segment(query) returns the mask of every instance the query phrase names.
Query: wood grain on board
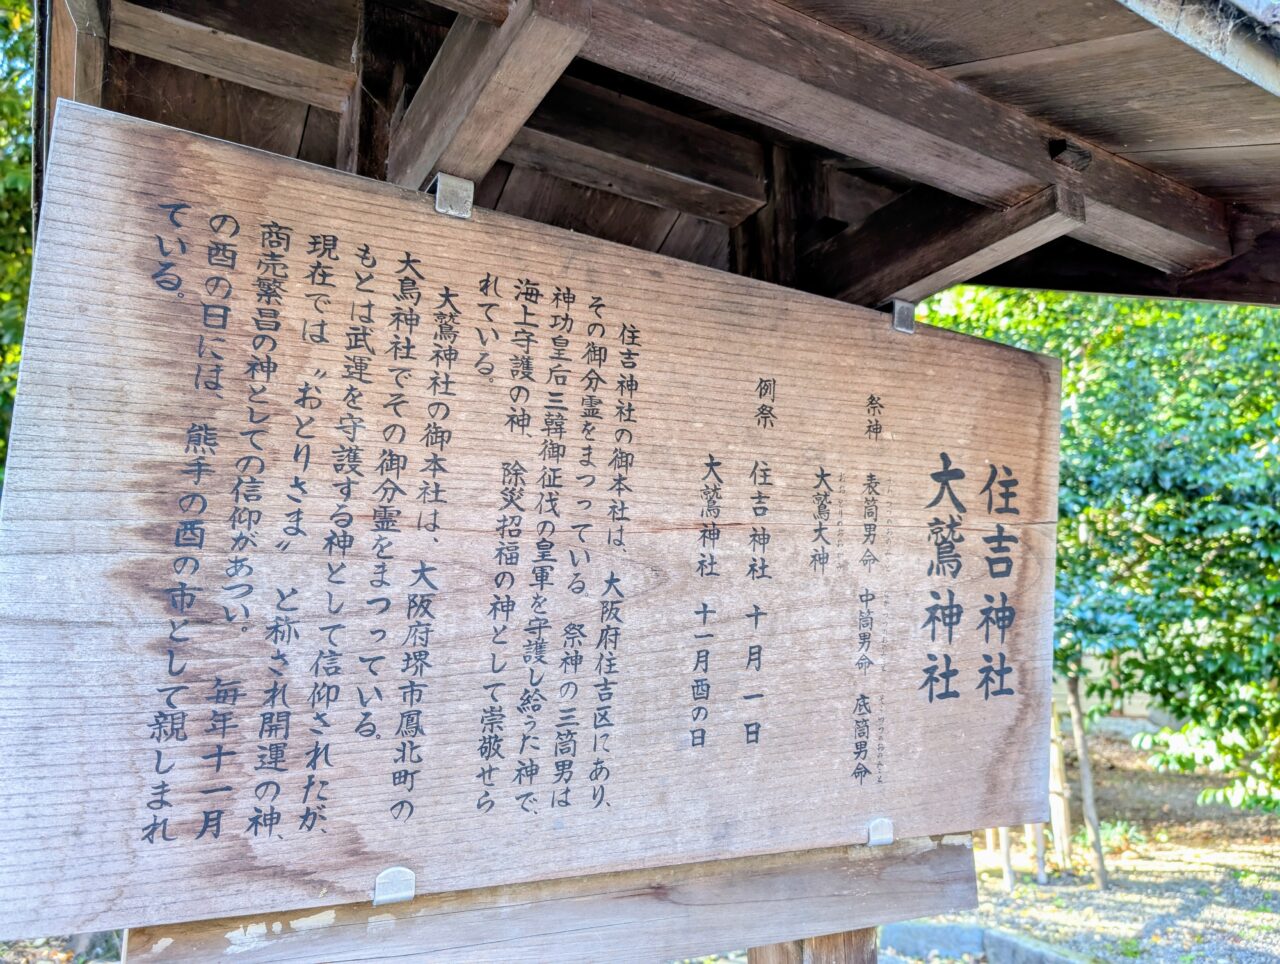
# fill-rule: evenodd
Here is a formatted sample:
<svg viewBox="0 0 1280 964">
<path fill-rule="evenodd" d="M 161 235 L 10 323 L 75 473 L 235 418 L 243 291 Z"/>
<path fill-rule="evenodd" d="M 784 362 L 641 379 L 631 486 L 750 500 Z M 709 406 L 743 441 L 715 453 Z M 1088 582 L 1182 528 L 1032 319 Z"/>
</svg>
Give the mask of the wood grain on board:
<svg viewBox="0 0 1280 964">
<path fill-rule="evenodd" d="M 1147 22 L 1118 3 L 1089 0 L 1061 0 L 1048 4 L 1024 0 L 1011 4 L 1006 0 L 782 0 L 788 6 L 829 25 L 864 38 L 911 61 L 932 67 L 968 62 L 1027 51 L 1034 51 L 1146 29 Z"/>
<path fill-rule="evenodd" d="M 306 104 L 281 98 L 251 88 L 112 47 L 108 52 L 109 66 L 107 86 L 104 91 L 102 106 L 156 122 L 176 124 L 198 133 L 289 156 L 296 155 L 302 143 L 309 110 Z"/>
<path fill-rule="evenodd" d="M 363 0 L 308 0 L 307 4 L 277 3 L 264 4 L 256 0 L 220 0 L 215 5 L 203 0 L 138 0 L 137 6 L 197 23 L 211 29 L 265 46 L 275 48 L 332 67 L 350 69 L 352 61 L 352 46 L 359 32 Z"/>
<path fill-rule="evenodd" d="M 1232 147 L 1215 147 L 1143 152 L 1128 155 L 1129 159 L 1145 167 L 1165 173 L 1224 200 L 1245 205 L 1271 205 L 1274 214 L 1276 197 L 1280 197 L 1280 142 Z"/>
<path fill-rule="evenodd" d="M 1044 820 L 1058 443 L 1058 362 L 930 327 L 897 334 L 883 315 L 486 211 L 464 221 L 438 215 L 422 195 L 77 105 L 64 105 L 55 133 L 0 523 L 0 935 L 71 932 L 365 901 L 384 867 L 409 865 L 423 894 L 863 843 L 871 820 L 889 818 L 899 839 Z"/>
<path fill-rule="evenodd" d="M 291 962 L 393 960 L 610 962 L 614 964 L 666 961 L 968 909 L 977 905 L 972 849 L 967 837 L 938 840 L 905 840 L 886 847 L 856 847 L 764 856 L 420 897 L 408 903 L 373 907 L 369 902 L 324 910 L 247 916 L 131 930 L 128 935 L 128 960 L 190 964 L 215 960 Z"/>
</svg>

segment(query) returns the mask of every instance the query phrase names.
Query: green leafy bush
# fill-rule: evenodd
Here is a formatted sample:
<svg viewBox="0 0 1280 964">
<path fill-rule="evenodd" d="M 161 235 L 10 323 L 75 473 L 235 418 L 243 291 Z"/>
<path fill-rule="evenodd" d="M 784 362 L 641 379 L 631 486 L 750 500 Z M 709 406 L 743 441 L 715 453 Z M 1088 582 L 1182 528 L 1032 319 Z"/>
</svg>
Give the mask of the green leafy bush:
<svg viewBox="0 0 1280 964">
<path fill-rule="evenodd" d="M 29 283 L 32 245 L 31 216 L 31 180 L 32 140 L 31 129 L 33 32 L 30 0 L 4 0 L 0 8 L 0 484 L 3 480 L 4 461 L 16 386 L 21 337 Z"/>
<path fill-rule="evenodd" d="M 1126 820 L 1104 821 L 1099 823 L 1099 836 L 1104 852 L 1110 854 L 1120 854 L 1130 850 L 1135 850 L 1147 842 L 1146 834 L 1136 825 Z M 1073 837 L 1073 843 L 1083 851 L 1091 847 L 1088 837 L 1087 828 L 1081 827 Z"/>
</svg>

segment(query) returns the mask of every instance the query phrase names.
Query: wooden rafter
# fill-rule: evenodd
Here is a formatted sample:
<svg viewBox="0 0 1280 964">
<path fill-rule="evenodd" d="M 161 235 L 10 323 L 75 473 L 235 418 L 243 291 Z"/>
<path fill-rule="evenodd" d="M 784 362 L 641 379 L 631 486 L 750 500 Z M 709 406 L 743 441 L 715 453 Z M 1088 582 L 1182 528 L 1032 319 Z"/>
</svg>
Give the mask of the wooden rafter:
<svg viewBox="0 0 1280 964">
<path fill-rule="evenodd" d="M 1051 187 L 1005 210 L 993 210 L 929 188 L 916 188 L 871 214 L 865 222 L 821 243 L 801 258 L 801 286 L 839 299 L 874 306 L 896 298 L 916 302 L 951 285 L 963 282 L 1052 240 L 1079 229 L 1085 222 L 1085 204 L 1079 196 L 1062 187 Z"/>
<path fill-rule="evenodd" d="M 589 84 L 567 79 L 549 93 L 502 155 L 504 160 L 591 187 L 731 226 L 738 223 L 765 204 L 764 150 L 758 142 Z"/>
<path fill-rule="evenodd" d="M 769 0 L 595 0 L 590 38 L 581 53 L 585 58 L 959 196 L 994 208 L 1011 206 L 1057 183 L 1076 191 L 1084 198 L 1088 222 L 1074 234 L 1086 241 L 1165 271 L 1179 273 L 1220 263 L 1232 254 L 1224 205 L 1172 179 L 1150 171 L 947 78 Z M 441 0 L 441 5 L 499 22 L 506 16 L 506 0 Z M 1052 146 L 1070 143 L 1089 160 L 1073 166 L 1056 162 Z"/>
<path fill-rule="evenodd" d="M 120 0 L 113 0 L 111 7 L 110 44 L 115 47 L 279 96 L 335 111 L 343 111 L 353 87 L 355 73 L 350 66 L 337 67 L 223 31 L 183 17 Z"/>
<path fill-rule="evenodd" d="M 461 15 L 453 25 L 439 53 L 392 136 L 388 160 L 388 180 L 419 190 L 439 170 L 478 182 L 500 158 L 527 119 L 582 46 L 588 35 L 591 6 L 589 0 L 518 0 L 500 27 Z"/>
<path fill-rule="evenodd" d="M 587 83 L 565 78 L 544 98 L 501 154 L 507 161 L 587 186 L 725 225 L 736 225 L 765 202 L 763 147 L 756 141 Z M 337 167 L 376 177 L 386 177 L 392 119 L 408 78 L 421 75 L 423 59 L 433 60 L 445 30 L 394 10 L 379 7 L 361 17 L 351 70 L 355 82 L 341 114 Z M 215 36 L 231 58 L 212 73 L 261 90 L 331 102 L 348 82 L 320 97 L 311 96 L 315 85 L 285 92 L 278 81 L 257 71 L 236 69 L 234 57 L 256 49 L 265 63 L 283 52 L 227 32 L 225 23 L 183 21 L 178 38 L 191 31 L 206 39 L 204 50 L 213 57 L 206 38 Z M 122 46 L 143 48 L 151 58 L 201 70 L 179 40 L 139 39 L 152 36 L 165 22 L 154 18 L 183 19 L 185 11 L 162 12 L 128 3 L 116 4 L 116 22 L 122 26 Z M 414 153 L 410 142 L 414 121 L 432 99 L 421 91 L 436 89 L 424 82 L 408 111 L 396 127 L 397 164 Z M 559 6 L 532 10 L 540 19 L 550 12 L 571 20 L 571 12 Z M 465 33 L 485 33 L 474 24 L 453 36 L 456 49 Z M 317 71 L 337 69 L 318 60 L 304 61 Z M 442 83 L 443 68 L 438 68 L 432 86 Z M 507 114 L 512 121 L 525 109 L 523 105 Z"/>
</svg>

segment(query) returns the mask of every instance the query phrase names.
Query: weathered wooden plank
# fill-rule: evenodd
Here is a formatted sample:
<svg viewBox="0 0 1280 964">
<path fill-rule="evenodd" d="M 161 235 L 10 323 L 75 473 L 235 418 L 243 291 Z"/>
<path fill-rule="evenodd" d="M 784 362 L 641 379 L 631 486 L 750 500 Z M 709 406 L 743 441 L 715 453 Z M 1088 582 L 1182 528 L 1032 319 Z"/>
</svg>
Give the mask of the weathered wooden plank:
<svg viewBox="0 0 1280 964">
<path fill-rule="evenodd" d="M 336 167 L 339 139 L 340 115 L 317 107 L 308 107 L 306 118 L 297 156 L 301 160 L 329 167 Z"/>
<path fill-rule="evenodd" d="M 332 67 L 352 70 L 353 43 L 357 35 L 363 0 L 308 0 L 304 3 L 286 2 L 264 3 L 258 0 L 136 0 L 137 5 L 197 23 L 209 28 Z"/>
<path fill-rule="evenodd" d="M 862 224 L 816 246 L 805 256 L 801 287 L 855 303 L 876 306 L 895 298 L 915 303 L 943 289 L 966 280 L 1079 228 L 1086 219 L 1081 198 L 1061 188 L 1052 188 L 1004 211 L 994 211 L 924 187 L 910 192 L 871 214 Z"/>
<path fill-rule="evenodd" d="M 1197 189 L 1225 201 L 1246 205 L 1275 203 L 1280 200 L 1280 142 L 1230 147 L 1215 147 L 1143 152 L 1126 155 L 1128 159 L 1140 165 L 1186 182 Z"/>
<path fill-rule="evenodd" d="M 589 84 L 566 78 L 547 95 L 505 151 L 502 157 L 515 165 L 531 168 L 588 186 L 728 225 L 737 224 L 765 203 L 763 145 L 737 135 Z"/>
<path fill-rule="evenodd" d="M 479 209 L 469 221 L 441 216 L 417 193 L 69 103 L 61 116 L 49 172 L 0 527 L 0 935 L 88 930 L 363 901 L 381 869 L 407 864 L 422 894 L 861 843 L 881 819 L 902 839 L 1045 819 L 1059 371 L 1056 361 L 924 326 L 911 336 L 891 334 L 881 314 Z"/>
<path fill-rule="evenodd" d="M 87 0 L 50 0 L 48 7 L 47 57 L 48 63 L 45 86 L 48 112 L 51 117 L 58 99 L 62 98 L 96 106 L 101 103 L 104 79 L 105 35 L 95 4 Z"/>
<path fill-rule="evenodd" d="M 589 59 L 740 114 L 803 139 L 884 166 L 983 203 L 1011 204 L 1038 190 L 1042 176 L 1029 168 L 1030 154 L 1044 154 L 1038 143 L 1031 152 L 1025 138 L 1027 118 L 1011 115 L 995 102 L 956 91 L 939 77 L 853 37 L 822 25 L 771 0 L 731 3 L 713 0 L 691 7 L 673 0 L 645 0 L 632 4 L 602 0 L 593 9 L 593 31 L 583 54 Z M 983 141 L 971 129 L 987 125 Z"/>
<path fill-rule="evenodd" d="M 1237 145 L 1275 141 L 1280 133 L 1280 97 L 1244 79 L 1160 29 L 1154 28 L 1111 38 L 948 67 L 938 72 L 1117 153 Z"/>
<path fill-rule="evenodd" d="M 671 232 L 680 212 L 660 208 L 624 197 L 589 188 L 526 168 L 513 167 L 505 183 L 496 209 L 502 212 L 648 251 L 656 251 Z"/>
<path fill-rule="evenodd" d="M 308 109 L 305 104 L 272 96 L 263 92 L 121 50 L 113 48 L 108 51 L 110 67 L 103 106 L 151 121 L 179 126 L 194 132 L 289 156 L 296 156 L 300 148 Z"/>
<path fill-rule="evenodd" d="M 1000 208 L 1023 200 L 1055 182 L 1084 194 L 1090 219 L 1082 239 L 1171 273 L 1217 264 L 1231 254 L 1223 205 L 1172 180 L 1136 166 L 1095 145 L 1085 144 L 1093 158 L 1085 170 L 1063 171 L 1046 146 L 1072 136 L 1063 130 L 779 4 L 774 0 L 705 0 L 693 6 L 680 0 L 596 0 L 583 57 L 795 136 L 977 202 Z"/>
<path fill-rule="evenodd" d="M 1144 29 L 1147 23 L 1117 3 L 1098 4 L 1085 0 L 1055 0 L 1051 4 L 1033 0 L 812 0 L 782 0 L 788 6 L 842 31 L 861 37 L 908 60 L 933 68 L 1029 51 L 1043 51 L 1050 48 Z"/>
<path fill-rule="evenodd" d="M 590 25 L 590 0 L 517 0 L 501 27 L 461 16 L 452 26 L 439 53 L 392 136 L 388 160 L 388 181 L 417 189 L 424 187 L 434 173 L 440 170 L 479 182 L 504 152 L 526 120 L 582 46 Z"/>
<path fill-rule="evenodd" d="M 350 65 L 335 67 L 159 10 L 152 9 L 124 0 L 112 0 L 110 40 L 112 46 L 278 96 L 335 111 L 341 111 L 353 86 L 354 75 Z"/>
<path fill-rule="evenodd" d="M 339 906 L 331 911 L 255 915 L 130 931 L 127 958 L 145 962 L 272 961 L 451 960 L 593 962 L 654 962 L 712 954 L 744 946 L 967 909 L 977 905 L 972 852 L 965 838 L 945 838 L 943 842 L 907 840 L 884 848 L 845 848 L 741 859 L 420 897 L 407 904 L 375 908 L 368 904 Z"/>
<path fill-rule="evenodd" d="M 952 193 L 984 203 L 1012 204 L 1057 180 L 1085 195 L 1090 214 L 1087 240 L 1165 270 L 1178 271 L 1220 261 L 1230 254 L 1222 206 L 1171 180 L 1157 177 L 1098 148 L 1087 170 L 1065 174 L 1054 164 L 1044 145 L 1063 135 L 1051 126 L 846 35 L 814 23 L 767 0 L 750 0 L 749 9 L 713 0 L 692 9 L 673 0 L 645 0 L 642 13 L 615 3 L 596 4 L 593 33 L 584 55 L 837 150 L 856 156 Z M 772 92 L 766 100 L 754 95 L 759 89 Z M 744 30 L 743 19 L 761 26 Z"/>
<path fill-rule="evenodd" d="M 721 224 L 699 219 L 682 212 L 675 220 L 665 238 L 657 249 L 658 253 L 722 270 L 729 270 L 729 258 L 730 230 Z"/>
</svg>

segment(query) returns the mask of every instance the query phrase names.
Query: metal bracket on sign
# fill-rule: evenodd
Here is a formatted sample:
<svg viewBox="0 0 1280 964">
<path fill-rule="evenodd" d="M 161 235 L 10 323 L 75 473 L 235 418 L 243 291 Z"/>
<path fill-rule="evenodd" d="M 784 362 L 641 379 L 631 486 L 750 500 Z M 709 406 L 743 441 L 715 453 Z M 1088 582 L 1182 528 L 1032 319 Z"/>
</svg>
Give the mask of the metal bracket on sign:
<svg viewBox="0 0 1280 964">
<path fill-rule="evenodd" d="M 895 838 L 893 822 L 888 818 L 875 818 L 868 823 L 868 846 L 877 846 L 893 844 Z"/>
<path fill-rule="evenodd" d="M 382 871 L 376 877 L 372 900 L 373 906 L 378 906 L 411 900 L 415 896 L 416 878 L 415 872 L 405 866 L 393 866 Z"/>
<path fill-rule="evenodd" d="M 475 186 L 473 181 L 451 175 L 440 171 L 432 178 L 426 192 L 434 195 L 434 207 L 437 212 L 444 215 L 461 219 L 469 219 L 472 214 Z"/>
<path fill-rule="evenodd" d="M 912 334 L 915 330 L 915 315 L 916 303 L 894 298 L 891 303 L 892 325 L 893 330 L 907 334 Z"/>
</svg>

